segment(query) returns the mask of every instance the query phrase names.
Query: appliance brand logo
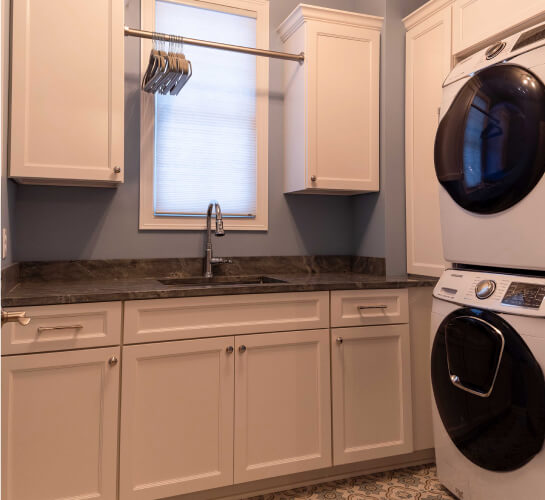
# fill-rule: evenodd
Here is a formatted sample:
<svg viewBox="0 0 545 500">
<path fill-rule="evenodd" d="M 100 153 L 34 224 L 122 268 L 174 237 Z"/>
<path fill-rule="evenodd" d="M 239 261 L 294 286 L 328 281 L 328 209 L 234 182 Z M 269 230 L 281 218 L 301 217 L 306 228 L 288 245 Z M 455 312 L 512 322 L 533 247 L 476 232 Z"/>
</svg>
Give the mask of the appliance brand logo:
<svg viewBox="0 0 545 500">
<path fill-rule="evenodd" d="M 463 275 L 461 274 L 455 274 L 454 273 L 450 274 L 451 277 L 458 278 L 463 278 Z"/>
</svg>

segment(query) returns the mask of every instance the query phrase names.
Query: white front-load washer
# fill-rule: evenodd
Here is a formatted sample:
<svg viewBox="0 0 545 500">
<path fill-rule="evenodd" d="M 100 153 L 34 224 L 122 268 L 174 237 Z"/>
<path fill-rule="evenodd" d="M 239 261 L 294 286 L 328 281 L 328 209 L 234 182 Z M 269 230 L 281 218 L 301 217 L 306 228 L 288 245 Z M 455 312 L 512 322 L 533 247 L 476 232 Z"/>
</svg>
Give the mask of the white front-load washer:
<svg viewBox="0 0 545 500">
<path fill-rule="evenodd" d="M 431 327 L 432 352 L 431 367 L 433 394 L 433 420 L 436 457 L 439 480 L 455 495 L 464 500 L 545 500 L 545 378 L 545 277 L 520 276 L 465 270 L 446 270 L 434 290 Z"/>
<path fill-rule="evenodd" d="M 459 63 L 444 82 L 441 115 L 435 142 L 435 168 L 440 187 L 441 224 L 445 259 L 449 262 L 493 267 L 534 270 L 545 270 L 545 111 L 545 24 L 505 39 Z"/>
</svg>

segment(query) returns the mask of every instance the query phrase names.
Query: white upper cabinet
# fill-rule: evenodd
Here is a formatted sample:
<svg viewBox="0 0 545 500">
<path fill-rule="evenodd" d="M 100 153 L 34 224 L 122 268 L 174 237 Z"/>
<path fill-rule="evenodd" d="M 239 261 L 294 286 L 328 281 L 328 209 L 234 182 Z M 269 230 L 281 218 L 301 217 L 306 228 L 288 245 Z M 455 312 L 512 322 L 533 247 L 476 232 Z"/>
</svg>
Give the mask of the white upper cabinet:
<svg viewBox="0 0 545 500">
<path fill-rule="evenodd" d="M 302 192 L 352 194 L 379 190 L 379 124 L 380 34 L 384 18 L 300 4 L 278 29 L 286 51 L 294 53 L 305 52 L 305 63 L 286 62 L 284 73 L 284 188 L 285 192 Z"/>
<path fill-rule="evenodd" d="M 13 29 L 12 54 L 10 176 L 22 183 L 63 185 L 114 185 L 123 181 L 124 133 L 124 114 L 123 2 L 119 0 L 18 0 L 13 2 Z"/>
<path fill-rule="evenodd" d="M 545 1 L 539 0 L 456 0 L 453 9 L 453 54 L 465 52 L 472 47 L 494 37 L 502 32 L 522 23 L 527 24 L 533 24 L 543 19 L 545 12 Z"/>
<path fill-rule="evenodd" d="M 435 173 L 434 156 L 435 137 L 439 121 L 439 113 L 442 97 L 442 83 L 450 71 L 451 63 L 451 6 L 445 3 L 433 2 L 406 18 L 405 23 L 408 30 L 406 37 L 406 132 L 405 136 L 406 146 L 406 207 L 407 241 L 407 269 L 409 273 L 440 276 L 446 265 L 443 256 L 439 200 L 439 184 Z M 431 10 L 438 5 L 442 7 L 438 10 Z"/>
</svg>

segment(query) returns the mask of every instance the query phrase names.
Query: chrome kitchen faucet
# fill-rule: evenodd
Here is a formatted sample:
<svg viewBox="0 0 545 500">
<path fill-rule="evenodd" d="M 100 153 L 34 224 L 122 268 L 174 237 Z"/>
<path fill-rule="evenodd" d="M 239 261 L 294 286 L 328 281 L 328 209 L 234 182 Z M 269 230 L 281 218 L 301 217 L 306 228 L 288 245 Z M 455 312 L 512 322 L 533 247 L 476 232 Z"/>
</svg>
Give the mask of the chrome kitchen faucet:
<svg viewBox="0 0 545 500">
<path fill-rule="evenodd" d="M 223 222 L 221 208 L 217 201 L 213 201 L 208 204 L 206 224 L 207 240 L 205 251 L 205 255 L 204 278 L 213 278 L 212 266 L 213 264 L 232 263 L 231 258 L 213 257 L 213 251 L 211 233 L 211 224 L 212 210 L 215 206 L 215 214 L 216 224 L 215 235 L 219 237 L 225 235 L 225 232 L 223 228 Z"/>
</svg>

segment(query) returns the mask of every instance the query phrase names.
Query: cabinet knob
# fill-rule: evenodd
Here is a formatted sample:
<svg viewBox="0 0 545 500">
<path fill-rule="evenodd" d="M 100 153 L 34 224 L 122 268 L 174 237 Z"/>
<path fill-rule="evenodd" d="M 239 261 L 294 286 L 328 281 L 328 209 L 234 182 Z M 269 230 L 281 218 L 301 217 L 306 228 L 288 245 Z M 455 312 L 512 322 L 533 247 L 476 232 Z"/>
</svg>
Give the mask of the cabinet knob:
<svg viewBox="0 0 545 500">
<path fill-rule="evenodd" d="M 233 353 L 234 349 L 233 346 L 229 346 L 226 348 L 226 352 L 229 354 Z"/>
<path fill-rule="evenodd" d="M 109 365 L 112 366 L 116 365 L 118 361 L 118 358 L 116 356 L 112 356 L 108 361 Z"/>
<path fill-rule="evenodd" d="M 119 174 L 121 172 L 121 168 L 119 166 L 115 166 L 113 169 L 113 171 L 115 174 Z"/>
<path fill-rule="evenodd" d="M 312 182 L 316 182 L 317 181 L 317 177 L 316 175 L 312 175 L 310 179 L 311 179 Z"/>
<path fill-rule="evenodd" d="M 341 344 L 343 343 L 343 338 L 341 337 L 337 337 L 336 342 L 336 343 L 340 345 Z"/>
<path fill-rule="evenodd" d="M 247 349 L 245 345 L 241 345 L 240 347 L 239 345 L 239 351 L 240 353 L 244 353 L 246 350 Z"/>
</svg>

